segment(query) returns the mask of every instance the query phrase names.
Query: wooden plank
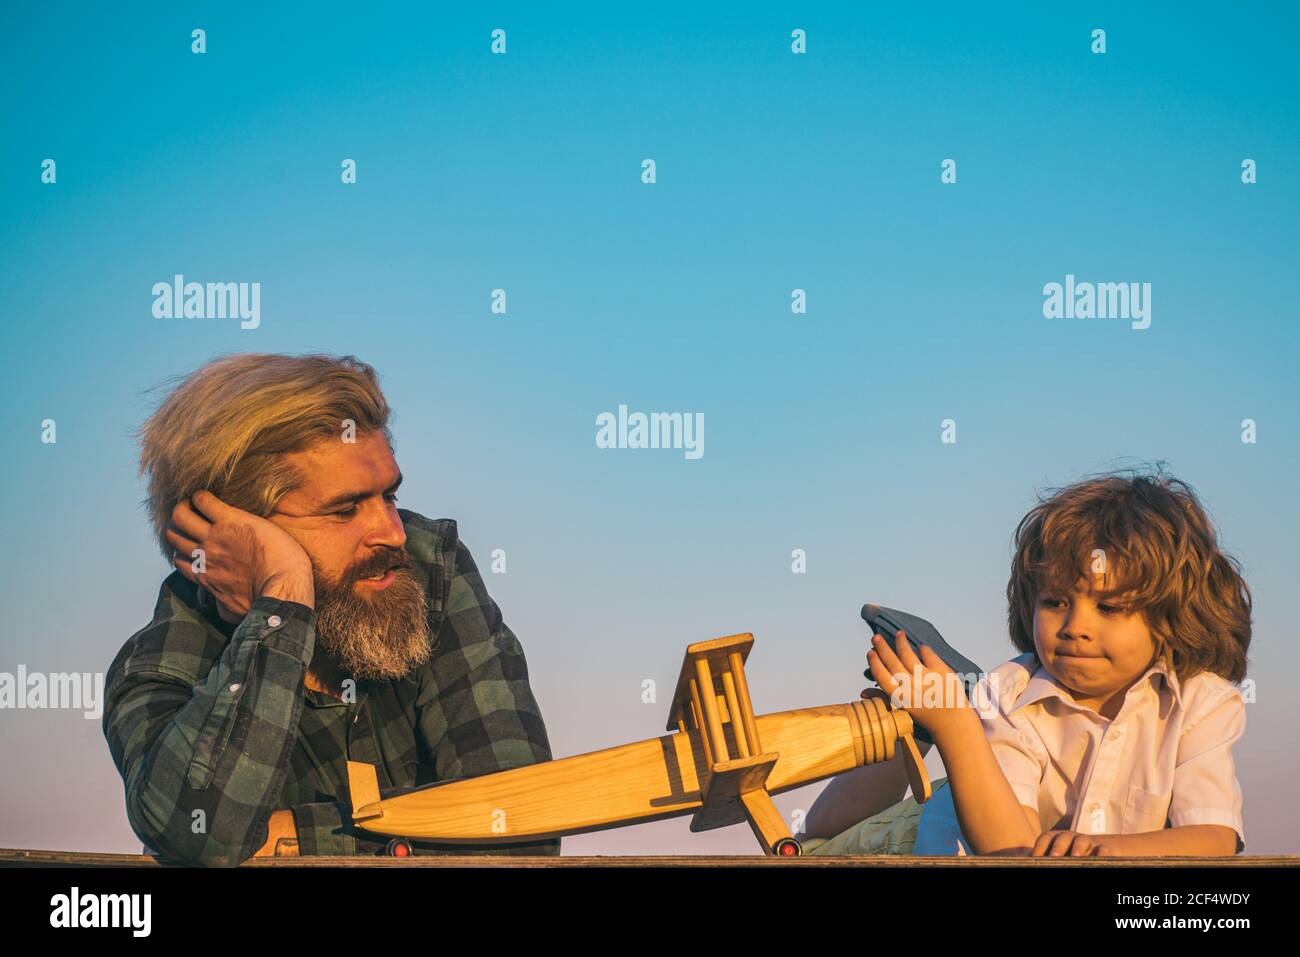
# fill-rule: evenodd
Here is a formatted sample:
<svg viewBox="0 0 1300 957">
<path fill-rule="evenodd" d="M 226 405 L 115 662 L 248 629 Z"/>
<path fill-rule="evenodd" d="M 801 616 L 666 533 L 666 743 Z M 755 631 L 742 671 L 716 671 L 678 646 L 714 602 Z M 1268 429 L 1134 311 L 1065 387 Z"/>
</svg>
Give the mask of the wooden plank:
<svg viewBox="0 0 1300 957">
<path fill-rule="evenodd" d="M 1241 855 L 1229 858 L 1116 857 L 1112 858 L 1053 858 L 876 856 L 872 857 L 809 857 L 775 858 L 757 854 L 740 856 L 693 855 L 675 856 L 479 856 L 417 856 L 412 858 L 352 857 L 261 858 L 244 863 L 243 868 L 282 867 L 365 867 L 502 868 L 600 867 L 627 868 L 650 867 L 852 867 L 999 868 L 1014 867 L 1148 867 L 1169 869 L 1215 867 L 1300 867 L 1300 855 Z M 167 867 L 152 857 L 141 855 L 75 852 L 53 850 L 0 848 L 0 867 L 46 866 L 63 867 Z"/>
</svg>

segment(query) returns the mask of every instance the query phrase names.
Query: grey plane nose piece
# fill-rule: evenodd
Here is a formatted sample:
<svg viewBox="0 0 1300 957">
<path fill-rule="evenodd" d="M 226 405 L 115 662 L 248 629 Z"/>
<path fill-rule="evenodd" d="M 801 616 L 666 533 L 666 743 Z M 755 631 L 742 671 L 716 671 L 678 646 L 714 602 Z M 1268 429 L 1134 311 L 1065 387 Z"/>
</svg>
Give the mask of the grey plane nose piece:
<svg viewBox="0 0 1300 957">
<path fill-rule="evenodd" d="M 979 667 L 950 646 L 931 623 L 920 617 L 879 605 L 869 603 L 862 606 L 861 615 L 874 633 L 879 633 L 892 643 L 895 639 L 898 631 L 902 630 L 913 650 L 919 656 L 921 644 L 928 645 L 953 671 L 962 676 L 968 701 L 973 697 L 975 684 L 981 671 Z M 918 724 L 915 729 L 915 738 L 934 744 L 927 730 Z M 874 682 L 872 671 L 867 667 L 863 676 Z"/>
</svg>

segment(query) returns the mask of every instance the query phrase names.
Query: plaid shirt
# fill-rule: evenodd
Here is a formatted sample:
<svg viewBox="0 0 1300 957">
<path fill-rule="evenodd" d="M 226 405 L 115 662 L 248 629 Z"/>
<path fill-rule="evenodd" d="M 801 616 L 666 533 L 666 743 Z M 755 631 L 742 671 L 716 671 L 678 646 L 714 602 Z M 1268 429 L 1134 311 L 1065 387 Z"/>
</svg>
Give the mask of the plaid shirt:
<svg viewBox="0 0 1300 957">
<path fill-rule="evenodd" d="M 346 772 L 347 759 L 375 764 L 383 797 L 434 782 L 475 776 L 552 759 L 545 727 L 530 687 L 522 647 L 504 622 L 452 520 L 432 520 L 401 508 L 407 538 L 405 549 L 426 585 L 434 650 L 431 662 L 398 680 L 356 682 L 355 701 L 343 701 L 303 686 L 315 645 L 315 610 L 297 603 L 259 597 L 238 626 L 220 620 L 209 596 L 176 571 L 163 582 L 152 622 L 126 642 L 107 672 L 103 729 L 124 784 L 128 821 L 147 847 L 172 860 L 216 866 L 234 866 L 251 857 L 267 840 L 269 815 L 278 808 L 292 807 L 302 856 L 380 853 L 386 840 L 352 826 Z M 559 839 L 512 845 L 440 845 L 413 840 L 417 853 L 559 854 Z"/>
</svg>

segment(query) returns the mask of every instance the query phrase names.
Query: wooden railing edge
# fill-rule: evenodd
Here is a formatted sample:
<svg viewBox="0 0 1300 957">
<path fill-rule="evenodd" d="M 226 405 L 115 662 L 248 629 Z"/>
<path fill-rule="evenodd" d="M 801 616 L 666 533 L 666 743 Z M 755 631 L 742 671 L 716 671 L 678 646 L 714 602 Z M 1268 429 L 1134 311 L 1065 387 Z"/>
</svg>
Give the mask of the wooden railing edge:
<svg viewBox="0 0 1300 957">
<path fill-rule="evenodd" d="M 384 867 L 492 868 L 612 867 L 625 868 L 704 867 L 975 867 L 1139 867 L 1162 868 L 1231 867 L 1300 867 L 1300 855 L 1243 855 L 1209 858 L 1142 857 L 1087 858 L 933 857 L 890 855 L 838 857 L 808 855 L 794 858 L 779 858 L 757 855 L 726 855 L 484 856 L 423 855 L 410 858 L 356 857 L 259 858 L 245 862 L 243 868 Z M 149 855 L 13 848 L 0 848 L 0 867 L 62 867 L 85 868 L 122 867 L 180 867 Z"/>
</svg>

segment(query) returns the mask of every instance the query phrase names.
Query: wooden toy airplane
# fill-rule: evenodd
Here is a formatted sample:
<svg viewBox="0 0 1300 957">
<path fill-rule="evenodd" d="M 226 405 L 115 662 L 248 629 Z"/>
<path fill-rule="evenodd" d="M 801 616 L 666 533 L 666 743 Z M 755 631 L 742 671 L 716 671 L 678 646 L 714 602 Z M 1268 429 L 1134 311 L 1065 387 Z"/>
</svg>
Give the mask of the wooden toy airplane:
<svg viewBox="0 0 1300 957">
<path fill-rule="evenodd" d="M 931 795 L 930 781 L 914 738 L 913 721 L 905 711 L 890 708 L 886 694 L 878 688 L 865 690 L 860 701 L 754 716 L 744 666 L 754 639 L 748 632 L 688 645 L 670 711 L 667 735 L 634 743 L 425 787 L 382 800 L 373 765 L 347 762 L 354 824 L 366 831 L 450 843 L 520 843 L 694 814 L 690 830 L 697 832 L 747 821 L 766 855 L 793 856 L 802 852 L 770 796 L 862 766 L 891 759 L 900 748 L 915 800 L 924 803 Z"/>
</svg>

